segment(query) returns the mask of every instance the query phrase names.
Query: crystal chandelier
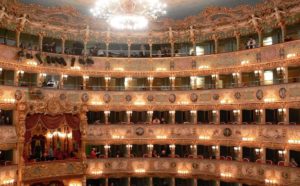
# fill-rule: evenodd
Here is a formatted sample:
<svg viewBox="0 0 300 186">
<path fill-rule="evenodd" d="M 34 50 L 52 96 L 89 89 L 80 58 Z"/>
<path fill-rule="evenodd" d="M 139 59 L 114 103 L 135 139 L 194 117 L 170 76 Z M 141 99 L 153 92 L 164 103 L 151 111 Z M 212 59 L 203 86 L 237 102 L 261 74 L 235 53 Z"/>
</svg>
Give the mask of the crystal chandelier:
<svg viewBox="0 0 300 186">
<path fill-rule="evenodd" d="M 161 16 L 166 15 L 166 9 L 167 5 L 159 0 L 97 0 L 95 6 L 90 10 L 93 15 L 94 16 L 101 19 L 105 19 L 109 25 L 113 28 L 121 30 L 141 30 L 147 28 L 149 20 L 154 20 Z"/>
</svg>

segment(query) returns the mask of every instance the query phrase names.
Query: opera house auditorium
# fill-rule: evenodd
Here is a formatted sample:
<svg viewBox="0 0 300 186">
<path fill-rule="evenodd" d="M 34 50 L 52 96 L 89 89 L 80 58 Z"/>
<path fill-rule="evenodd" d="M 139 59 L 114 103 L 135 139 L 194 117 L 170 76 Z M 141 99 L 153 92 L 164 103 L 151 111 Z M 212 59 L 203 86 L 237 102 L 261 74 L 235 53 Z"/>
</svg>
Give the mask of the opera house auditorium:
<svg viewBox="0 0 300 186">
<path fill-rule="evenodd" d="M 136 0 L 0 0 L 0 186 L 264 186 L 300 186 L 300 0 Z"/>
</svg>

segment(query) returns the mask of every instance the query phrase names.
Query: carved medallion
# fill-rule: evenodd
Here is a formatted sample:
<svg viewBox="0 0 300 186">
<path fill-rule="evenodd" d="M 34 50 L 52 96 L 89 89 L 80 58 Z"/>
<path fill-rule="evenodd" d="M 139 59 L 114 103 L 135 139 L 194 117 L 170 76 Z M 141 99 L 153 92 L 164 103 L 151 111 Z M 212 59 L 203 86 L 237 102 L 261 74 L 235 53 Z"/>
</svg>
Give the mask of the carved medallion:
<svg viewBox="0 0 300 186">
<path fill-rule="evenodd" d="M 49 113 L 54 115 L 59 113 L 61 109 L 61 107 L 59 102 L 60 101 L 54 98 L 53 99 L 49 99 L 47 103 L 47 110 Z"/>
<path fill-rule="evenodd" d="M 150 102 L 154 101 L 154 96 L 152 95 L 148 95 L 147 98 L 148 101 Z"/>
<path fill-rule="evenodd" d="M 111 100 L 111 96 L 109 94 L 105 94 L 103 97 L 103 99 L 105 103 L 109 103 Z"/>
<path fill-rule="evenodd" d="M 198 95 L 196 93 L 192 93 L 190 96 L 190 100 L 193 102 L 197 102 L 198 98 Z"/>
<path fill-rule="evenodd" d="M 88 103 L 89 97 L 88 93 L 83 93 L 81 97 L 82 102 L 86 103 L 87 101 Z"/>
<path fill-rule="evenodd" d="M 289 173 L 287 172 L 282 172 L 281 175 L 281 177 L 285 179 L 289 179 Z"/>
<path fill-rule="evenodd" d="M 16 90 L 15 95 L 15 99 L 18 101 L 22 99 L 22 91 L 20 90 Z"/>
<path fill-rule="evenodd" d="M 241 93 L 240 92 L 236 92 L 234 95 L 234 96 L 238 101 L 241 97 Z"/>
<path fill-rule="evenodd" d="M 284 88 L 280 88 L 279 92 L 279 96 L 281 99 L 285 99 L 286 98 L 287 90 Z"/>
<path fill-rule="evenodd" d="M 213 96 L 213 100 L 217 101 L 218 99 L 219 101 L 219 96 L 220 98 L 219 94 L 214 94 Z"/>
<path fill-rule="evenodd" d="M 142 127 L 138 127 L 138 129 L 137 127 L 135 131 L 136 135 L 141 136 L 144 134 L 144 129 Z"/>
<path fill-rule="evenodd" d="M 176 100 L 176 95 L 174 94 L 170 94 L 169 97 L 169 101 L 170 103 L 174 103 Z"/>
<path fill-rule="evenodd" d="M 110 162 L 107 162 L 103 165 L 105 165 L 105 168 L 111 168 L 111 166 L 112 166 Z"/>
<path fill-rule="evenodd" d="M 257 90 L 256 94 L 256 98 L 259 100 L 262 100 L 264 95 L 262 90 L 258 89 L 260 90 Z"/>
<path fill-rule="evenodd" d="M 199 164 L 195 163 L 192 164 L 193 169 L 198 169 L 199 168 Z"/>
<path fill-rule="evenodd" d="M 132 96 L 130 95 L 126 95 L 125 99 L 128 103 L 129 102 L 132 100 Z"/>
<path fill-rule="evenodd" d="M 225 128 L 223 131 L 223 135 L 226 137 L 230 137 L 232 134 L 232 130 L 229 128 Z"/>
<path fill-rule="evenodd" d="M 177 165 L 176 162 L 171 162 L 170 166 L 172 167 L 170 168 L 176 168 Z"/>
<path fill-rule="evenodd" d="M 61 93 L 59 97 L 61 101 L 62 101 L 66 100 L 67 96 L 63 93 Z"/>
</svg>

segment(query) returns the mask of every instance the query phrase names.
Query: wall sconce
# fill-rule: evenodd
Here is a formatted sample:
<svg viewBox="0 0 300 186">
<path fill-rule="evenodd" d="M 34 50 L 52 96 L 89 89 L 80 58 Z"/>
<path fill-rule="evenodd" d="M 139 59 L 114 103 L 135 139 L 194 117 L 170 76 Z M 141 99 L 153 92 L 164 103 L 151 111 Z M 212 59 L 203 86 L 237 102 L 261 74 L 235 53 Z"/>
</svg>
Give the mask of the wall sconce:
<svg viewBox="0 0 300 186">
<path fill-rule="evenodd" d="M 278 73 L 283 73 L 284 71 L 284 67 L 277 67 L 276 70 Z"/>
<path fill-rule="evenodd" d="M 248 137 L 244 137 L 243 136 L 242 141 L 254 141 L 254 138 Z"/>
<path fill-rule="evenodd" d="M 104 145 L 104 149 L 106 150 L 110 149 L 110 145 Z"/>
<path fill-rule="evenodd" d="M 46 77 L 48 75 L 45 73 L 41 73 L 38 75 L 42 78 L 43 82 Z"/>
<path fill-rule="evenodd" d="M 273 98 L 266 98 L 265 97 L 264 102 L 269 103 L 275 102 L 275 99 Z"/>
<path fill-rule="evenodd" d="M 92 101 L 91 104 L 94 105 L 102 105 L 103 103 L 104 102 L 96 101 Z"/>
<path fill-rule="evenodd" d="M 132 145 L 131 144 L 127 144 L 126 147 L 127 149 L 132 150 Z"/>
<path fill-rule="evenodd" d="M 232 76 L 236 78 L 237 77 L 239 76 L 239 73 L 232 73 Z"/>
<path fill-rule="evenodd" d="M 150 76 L 151 77 L 147 77 L 148 82 L 149 81 L 153 81 L 154 77 Z"/>
<path fill-rule="evenodd" d="M 104 114 L 108 116 L 110 115 L 110 111 L 106 110 L 105 112 L 104 110 Z"/>
<path fill-rule="evenodd" d="M 132 111 L 126 111 L 126 114 L 130 116 L 132 115 Z"/>
<path fill-rule="evenodd" d="M 112 139 L 124 139 L 124 136 L 114 135 L 112 135 Z"/>
<path fill-rule="evenodd" d="M 228 172 L 224 172 L 226 173 L 221 173 L 220 176 L 224 178 L 231 178 L 232 176 L 232 174 Z"/>
<path fill-rule="evenodd" d="M 156 71 L 166 71 L 166 68 L 156 68 Z"/>
<path fill-rule="evenodd" d="M 141 174 L 146 172 L 146 170 L 144 169 L 135 169 L 134 172 L 137 173 Z"/>
<path fill-rule="evenodd" d="M 111 79 L 111 77 L 107 76 L 104 77 L 105 81 L 110 81 Z"/>
<path fill-rule="evenodd" d="M 191 81 L 195 81 L 197 78 L 197 76 L 190 76 Z"/>
<path fill-rule="evenodd" d="M 85 75 L 84 74 L 83 78 L 85 81 L 89 80 L 89 76 Z"/>
<path fill-rule="evenodd" d="M 278 150 L 279 157 L 283 157 L 286 153 L 286 151 L 284 150 Z"/>
<path fill-rule="evenodd" d="M 0 75 L 2 75 L 3 70 L 4 69 L 0 68 Z"/>
<path fill-rule="evenodd" d="M 93 175 L 102 175 L 103 173 L 103 171 L 101 170 L 95 170 L 91 172 Z"/>
<path fill-rule="evenodd" d="M 240 113 L 240 110 L 233 110 L 233 114 L 237 115 L 238 114 Z"/>
<path fill-rule="evenodd" d="M 24 73 L 24 71 L 23 70 L 19 70 L 18 72 L 17 70 L 19 77 L 23 77 Z"/>
<path fill-rule="evenodd" d="M 190 149 L 192 150 L 196 150 L 197 149 L 197 145 L 190 145 Z"/>
<path fill-rule="evenodd" d="M 65 81 L 68 77 L 68 75 L 64 74 L 63 73 L 62 77 Z"/>
<path fill-rule="evenodd" d="M 197 68 L 199 69 L 201 70 L 202 69 L 209 69 L 210 67 L 206 65 L 202 65 Z"/>
<path fill-rule="evenodd" d="M 174 115 L 175 113 L 175 111 L 173 110 L 168 112 L 170 113 L 168 114 Z"/>
<path fill-rule="evenodd" d="M 287 143 L 294 144 L 300 144 L 300 140 L 297 140 L 291 139 L 287 141 L 289 142 Z"/>
<path fill-rule="evenodd" d="M 278 111 L 281 115 L 281 113 L 285 113 L 286 111 L 286 109 L 285 108 L 281 108 L 279 109 L 278 110 Z"/>
<path fill-rule="evenodd" d="M 6 103 L 10 103 L 11 104 L 15 103 L 15 99 L 11 98 L 5 98 L 2 100 Z"/>
<path fill-rule="evenodd" d="M 176 146 L 175 144 L 171 144 L 170 146 L 169 144 L 169 148 L 172 150 L 173 150 L 177 147 Z"/>
<path fill-rule="evenodd" d="M 189 171 L 187 170 L 181 169 L 177 171 L 178 174 L 185 175 L 189 174 Z"/>
<path fill-rule="evenodd" d="M 150 149 L 152 149 L 154 146 L 155 145 L 149 144 L 146 146 Z"/>
<path fill-rule="evenodd" d="M 173 81 L 177 78 L 174 76 L 172 76 L 168 78 L 172 81 Z"/>
<path fill-rule="evenodd" d="M 211 75 L 212 79 L 216 79 L 218 75 L 217 74 L 213 74 Z"/>
<path fill-rule="evenodd" d="M 265 184 L 268 185 L 273 185 L 277 184 L 277 180 L 273 179 L 265 179 Z"/>
<path fill-rule="evenodd" d="M 234 150 L 236 153 L 240 151 L 241 149 L 241 147 L 234 147 Z"/>
<path fill-rule="evenodd" d="M 13 185 L 15 181 L 14 179 L 6 179 L 3 181 L 3 185 Z M 0 181 L 0 183 L 1 183 L 1 182 Z"/>
<path fill-rule="evenodd" d="M 197 110 L 192 110 L 190 111 L 192 115 L 193 113 L 194 115 L 197 114 Z"/>
<path fill-rule="evenodd" d="M 126 76 L 125 81 L 132 81 L 132 77 L 127 77 Z"/>
<path fill-rule="evenodd" d="M 81 186 L 83 185 L 79 182 L 73 182 L 69 183 L 69 186 Z"/>
<path fill-rule="evenodd" d="M 124 71 L 124 68 L 117 67 L 119 68 L 115 68 L 112 70 L 117 71 Z"/>
<path fill-rule="evenodd" d="M 289 53 L 291 54 L 287 54 L 287 57 L 288 59 L 296 57 L 296 54 L 294 53 Z"/>
<path fill-rule="evenodd" d="M 152 115 L 153 113 L 153 111 L 147 111 L 147 114 Z"/>
<path fill-rule="evenodd" d="M 259 154 L 263 152 L 263 149 L 261 148 L 255 148 L 255 152 L 257 155 L 261 155 Z"/>
<path fill-rule="evenodd" d="M 209 140 L 211 138 L 208 136 L 199 136 L 199 140 Z"/>
<path fill-rule="evenodd" d="M 212 150 L 214 153 L 220 148 L 218 146 L 212 146 Z"/>
<path fill-rule="evenodd" d="M 255 70 L 254 73 L 255 76 L 260 76 L 261 72 L 260 70 Z"/>
<path fill-rule="evenodd" d="M 262 112 L 263 114 L 263 110 L 261 108 L 260 110 L 258 109 L 255 110 L 256 115 L 258 115 L 259 116 Z"/>
<path fill-rule="evenodd" d="M 243 60 L 242 62 L 241 60 L 241 65 L 244 65 L 249 64 L 249 60 Z"/>
</svg>

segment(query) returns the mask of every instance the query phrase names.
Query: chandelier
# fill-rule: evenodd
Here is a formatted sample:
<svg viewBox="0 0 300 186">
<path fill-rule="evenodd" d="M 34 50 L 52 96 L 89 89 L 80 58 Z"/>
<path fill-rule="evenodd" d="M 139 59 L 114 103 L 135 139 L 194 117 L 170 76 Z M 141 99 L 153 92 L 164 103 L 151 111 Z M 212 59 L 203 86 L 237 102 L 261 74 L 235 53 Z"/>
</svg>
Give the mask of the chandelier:
<svg viewBox="0 0 300 186">
<path fill-rule="evenodd" d="M 121 30 L 141 30 L 147 28 L 149 20 L 156 20 L 157 18 L 166 14 L 166 9 L 167 5 L 159 0 L 97 0 L 95 6 L 90 10 L 93 15 L 98 18 L 106 20 L 109 25 L 113 28 Z"/>
</svg>

